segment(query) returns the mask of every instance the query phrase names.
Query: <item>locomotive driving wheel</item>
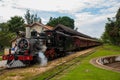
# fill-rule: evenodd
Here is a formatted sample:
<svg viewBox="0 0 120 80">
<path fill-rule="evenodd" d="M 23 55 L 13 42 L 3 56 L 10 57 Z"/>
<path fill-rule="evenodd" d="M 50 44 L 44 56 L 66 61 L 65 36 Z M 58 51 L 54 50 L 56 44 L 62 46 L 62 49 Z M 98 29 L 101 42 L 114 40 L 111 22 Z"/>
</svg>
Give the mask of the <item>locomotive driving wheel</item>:
<svg viewBox="0 0 120 80">
<path fill-rule="evenodd" d="M 56 57 L 56 52 L 54 48 L 48 50 L 46 50 L 45 54 L 48 59 L 51 60 L 55 59 L 57 56 Z"/>
</svg>

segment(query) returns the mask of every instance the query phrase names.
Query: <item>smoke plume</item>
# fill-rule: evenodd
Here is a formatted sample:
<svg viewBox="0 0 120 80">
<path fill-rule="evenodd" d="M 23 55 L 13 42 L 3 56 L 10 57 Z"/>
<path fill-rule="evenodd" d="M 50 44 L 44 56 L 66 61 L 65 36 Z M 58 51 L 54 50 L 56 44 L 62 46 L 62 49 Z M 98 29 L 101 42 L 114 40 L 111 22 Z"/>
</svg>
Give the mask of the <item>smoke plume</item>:
<svg viewBox="0 0 120 80">
<path fill-rule="evenodd" d="M 39 57 L 39 61 L 41 66 L 46 66 L 47 64 L 47 59 L 44 54 L 43 52 L 39 51 L 38 55 Z"/>
</svg>

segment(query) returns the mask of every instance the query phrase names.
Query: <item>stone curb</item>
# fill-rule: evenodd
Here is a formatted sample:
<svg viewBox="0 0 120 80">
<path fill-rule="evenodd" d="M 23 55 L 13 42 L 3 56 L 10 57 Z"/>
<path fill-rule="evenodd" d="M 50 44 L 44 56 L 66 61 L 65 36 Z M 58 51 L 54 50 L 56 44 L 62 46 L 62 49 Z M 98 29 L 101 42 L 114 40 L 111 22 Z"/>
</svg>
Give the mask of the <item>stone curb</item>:
<svg viewBox="0 0 120 80">
<path fill-rule="evenodd" d="M 101 58 L 109 57 L 114 56 L 120 56 L 120 55 L 108 55 L 110 56 L 105 56 L 94 58 L 90 60 L 90 63 L 95 66 L 106 70 L 109 70 L 120 73 L 120 69 L 115 68 L 101 64 L 98 60 Z"/>
</svg>

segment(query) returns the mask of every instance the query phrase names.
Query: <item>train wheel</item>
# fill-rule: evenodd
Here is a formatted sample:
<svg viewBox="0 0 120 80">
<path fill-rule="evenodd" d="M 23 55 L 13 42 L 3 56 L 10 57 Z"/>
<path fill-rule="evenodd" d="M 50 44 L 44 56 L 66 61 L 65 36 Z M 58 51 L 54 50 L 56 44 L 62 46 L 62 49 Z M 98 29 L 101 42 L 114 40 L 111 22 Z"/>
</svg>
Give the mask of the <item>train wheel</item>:
<svg viewBox="0 0 120 80">
<path fill-rule="evenodd" d="M 48 60 L 49 58 L 49 50 L 46 50 L 45 55 L 47 58 Z"/>
<path fill-rule="evenodd" d="M 56 52 L 54 48 L 50 49 L 45 52 L 46 57 L 50 60 L 52 60 L 56 58 L 57 56 L 56 57 Z"/>
<path fill-rule="evenodd" d="M 7 64 L 11 64 L 9 63 L 13 60 L 7 60 Z"/>
<path fill-rule="evenodd" d="M 63 58 L 66 54 L 63 50 L 62 55 Z"/>
<path fill-rule="evenodd" d="M 31 62 L 29 61 L 25 61 L 26 66 L 30 66 Z"/>
</svg>

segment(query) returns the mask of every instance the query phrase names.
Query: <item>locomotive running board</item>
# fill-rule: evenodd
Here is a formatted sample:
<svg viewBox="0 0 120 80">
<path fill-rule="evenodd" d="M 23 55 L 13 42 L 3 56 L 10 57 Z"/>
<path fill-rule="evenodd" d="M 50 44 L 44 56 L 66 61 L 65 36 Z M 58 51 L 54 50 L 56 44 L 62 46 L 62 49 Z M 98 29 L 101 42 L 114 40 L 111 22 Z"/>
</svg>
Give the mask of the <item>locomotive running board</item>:
<svg viewBox="0 0 120 80">
<path fill-rule="evenodd" d="M 7 65 L 7 68 L 12 68 L 25 67 L 26 66 L 22 61 L 18 60 L 12 60 L 9 64 L 5 64 Z"/>
</svg>

